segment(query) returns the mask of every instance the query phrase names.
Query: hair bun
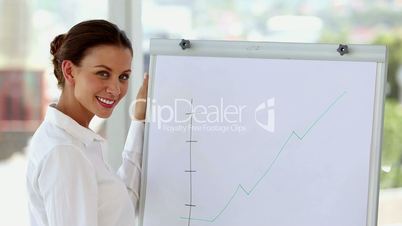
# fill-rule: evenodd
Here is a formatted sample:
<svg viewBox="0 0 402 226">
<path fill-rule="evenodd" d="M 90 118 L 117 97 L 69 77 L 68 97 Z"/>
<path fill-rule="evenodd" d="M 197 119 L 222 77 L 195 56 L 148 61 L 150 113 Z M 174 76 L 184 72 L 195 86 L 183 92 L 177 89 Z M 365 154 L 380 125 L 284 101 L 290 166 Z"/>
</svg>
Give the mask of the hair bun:
<svg viewBox="0 0 402 226">
<path fill-rule="evenodd" d="M 66 34 L 61 34 L 57 36 L 56 36 L 52 42 L 51 41 L 50 49 L 50 53 L 53 55 L 55 55 L 60 48 L 63 43 L 64 40 L 66 36 Z"/>
</svg>

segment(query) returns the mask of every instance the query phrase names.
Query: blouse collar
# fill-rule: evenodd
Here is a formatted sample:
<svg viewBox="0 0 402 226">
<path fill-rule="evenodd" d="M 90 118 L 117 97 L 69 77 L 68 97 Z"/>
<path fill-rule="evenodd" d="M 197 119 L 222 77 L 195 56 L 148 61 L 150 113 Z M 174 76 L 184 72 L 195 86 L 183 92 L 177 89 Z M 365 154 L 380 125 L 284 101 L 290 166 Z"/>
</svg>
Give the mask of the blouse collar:
<svg viewBox="0 0 402 226">
<path fill-rule="evenodd" d="M 52 104 L 48 106 L 45 118 L 45 121 L 49 122 L 54 125 L 64 130 L 75 138 L 87 145 L 94 141 L 104 141 L 104 138 L 103 138 L 98 134 L 89 129 L 82 126 L 77 122 L 73 119 L 60 111 L 56 108 L 56 104 Z"/>
</svg>

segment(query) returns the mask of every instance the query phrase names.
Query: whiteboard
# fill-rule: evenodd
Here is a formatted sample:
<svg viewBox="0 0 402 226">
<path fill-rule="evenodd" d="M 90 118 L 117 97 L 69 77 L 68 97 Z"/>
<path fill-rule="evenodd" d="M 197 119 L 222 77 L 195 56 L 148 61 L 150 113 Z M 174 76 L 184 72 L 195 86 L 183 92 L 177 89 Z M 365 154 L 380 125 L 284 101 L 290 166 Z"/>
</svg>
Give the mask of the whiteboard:
<svg viewBox="0 0 402 226">
<path fill-rule="evenodd" d="M 204 41 L 191 41 L 192 47 L 183 51 L 178 44 L 181 40 L 151 40 L 150 86 L 145 137 L 140 210 L 140 226 L 190 226 L 231 226 L 242 225 L 265 226 L 357 226 L 376 225 L 381 138 L 386 60 L 386 49 L 382 46 L 349 45 L 351 53 L 341 56 L 336 50 L 338 45 Z"/>
</svg>

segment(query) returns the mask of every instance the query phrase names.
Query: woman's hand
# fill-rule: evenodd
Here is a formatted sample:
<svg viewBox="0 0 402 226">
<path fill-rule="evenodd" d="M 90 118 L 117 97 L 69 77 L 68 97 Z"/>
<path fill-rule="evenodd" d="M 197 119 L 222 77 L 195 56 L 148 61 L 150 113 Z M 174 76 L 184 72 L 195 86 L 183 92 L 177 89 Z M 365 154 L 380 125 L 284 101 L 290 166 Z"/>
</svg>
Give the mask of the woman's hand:
<svg viewBox="0 0 402 226">
<path fill-rule="evenodd" d="M 142 85 L 139 90 L 137 94 L 136 99 L 135 110 L 134 117 L 136 120 L 143 121 L 145 120 L 146 112 L 147 97 L 148 87 L 148 80 L 149 78 L 148 73 L 145 73 Z"/>
</svg>

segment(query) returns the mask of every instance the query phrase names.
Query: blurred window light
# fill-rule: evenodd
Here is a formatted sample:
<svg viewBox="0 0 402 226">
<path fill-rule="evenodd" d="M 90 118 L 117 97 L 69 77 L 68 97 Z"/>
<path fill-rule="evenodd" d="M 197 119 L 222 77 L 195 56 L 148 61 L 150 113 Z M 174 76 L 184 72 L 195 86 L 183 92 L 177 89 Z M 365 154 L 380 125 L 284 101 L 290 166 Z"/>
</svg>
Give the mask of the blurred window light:
<svg viewBox="0 0 402 226">
<path fill-rule="evenodd" d="M 269 41 L 288 42 L 317 42 L 321 34 L 323 23 L 321 19 L 317 17 L 313 16 L 303 16 L 285 15 L 280 16 L 276 16 L 269 19 L 266 23 L 267 28 L 268 32 L 267 38 Z"/>
</svg>

